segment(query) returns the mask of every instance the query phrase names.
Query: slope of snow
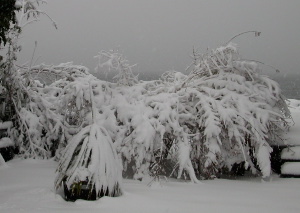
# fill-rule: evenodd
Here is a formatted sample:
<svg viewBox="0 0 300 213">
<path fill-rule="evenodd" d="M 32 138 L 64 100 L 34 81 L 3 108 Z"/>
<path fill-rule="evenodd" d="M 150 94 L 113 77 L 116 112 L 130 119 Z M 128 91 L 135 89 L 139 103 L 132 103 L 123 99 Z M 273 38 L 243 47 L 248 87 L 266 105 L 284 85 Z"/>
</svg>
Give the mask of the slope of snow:
<svg viewBox="0 0 300 213">
<path fill-rule="evenodd" d="M 53 185 L 57 163 L 52 160 L 24 160 L 16 159 L 7 163 L 9 167 L 0 169 L 0 213 L 26 212 L 30 213 L 39 212 L 47 213 L 54 212 L 70 212 L 74 213 L 79 212 L 140 213 L 163 213 L 168 212 L 172 213 L 193 212 L 221 212 L 225 213 L 240 212 L 246 213 L 261 212 L 286 212 L 293 213 L 300 212 L 300 208 L 299 201 L 300 193 L 299 189 L 300 179 L 280 179 L 274 175 L 272 182 L 261 182 L 259 178 L 245 178 L 237 180 L 227 180 L 223 179 L 207 181 L 197 184 L 175 180 L 163 181 L 157 187 L 148 187 L 146 182 L 142 182 L 130 180 L 124 180 L 125 195 L 115 198 L 106 197 L 102 198 L 97 201 L 88 201 L 78 200 L 75 202 L 66 202 L 60 195 L 55 193 Z"/>
</svg>

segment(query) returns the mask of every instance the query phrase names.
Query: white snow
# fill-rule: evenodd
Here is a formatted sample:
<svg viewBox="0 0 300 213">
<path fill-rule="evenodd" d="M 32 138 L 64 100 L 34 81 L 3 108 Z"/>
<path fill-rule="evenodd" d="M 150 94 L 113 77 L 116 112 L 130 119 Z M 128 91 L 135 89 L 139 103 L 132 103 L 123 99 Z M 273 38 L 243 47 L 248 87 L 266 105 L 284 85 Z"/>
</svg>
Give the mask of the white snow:
<svg viewBox="0 0 300 213">
<path fill-rule="evenodd" d="M 54 187 L 55 173 L 58 163 L 53 160 L 14 159 L 14 160 L 7 162 L 7 166 L 0 166 L 0 212 L 5 213 L 26 212 L 30 213 L 41 212 L 45 213 L 56 212 L 70 212 L 74 213 L 78 212 L 141 213 L 163 213 L 168 212 L 172 213 L 215 212 L 229 213 L 236 212 L 250 213 L 257 212 L 283 212 L 296 213 L 300 212 L 299 198 L 300 196 L 300 179 L 280 179 L 278 175 L 272 174 L 270 182 L 261 181 L 261 177 L 245 177 L 233 180 L 222 179 L 201 181 L 201 184 L 195 184 L 188 181 L 169 179 L 168 183 L 163 178 L 161 184 L 152 184 L 152 187 L 147 186 L 151 179 L 145 180 L 142 182 L 135 180 L 124 180 L 123 185 L 124 195 L 115 198 L 105 197 L 95 201 L 90 201 L 78 200 L 75 202 L 67 202 L 61 197 L 62 192 L 56 193 Z M 290 131 L 287 135 L 288 143 L 295 144 L 300 144 L 300 101 L 294 100 L 290 100 L 289 105 L 295 124 L 291 127 Z M 290 163 L 283 167 L 283 172 L 295 171 L 300 171 L 300 167 Z M 131 122 L 135 123 L 135 115 L 139 110 L 138 103 L 132 114 Z M 168 115 L 166 119 L 173 119 L 173 115 Z M 124 122 L 128 122 L 129 118 L 124 116 Z M 155 100 L 149 100 L 149 104 L 154 103 Z M 159 101 L 155 107 L 159 110 Z M 183 158 L 186 165 L 190 164 Z M 143 122 L 148 122 L 146 116 Z M 135 124 L 140 126 L 140 121 Z"/>
<path fill-rule="evenodd" d="M 4 148 L 10 146 L 14 146 L 14 144 L 11 140 L 11 139 L 7 137 L 4 137 L 0 139 L 0 148 Z"/>
<path fill-rule="evenodd" d="M 281 173 L 287 175 L 300 175 L 300 162 L 286 162 L 282 165 L 281 169 Z"/>
<path fill-rule="evenodd" d="M 149 179 L 142 182 L 134 180 L 123 180 L 124 191 L 124 195 L 116 198 L 107 197 L 101 198 L 97 201 L 90 201 L 78 200 L 75 202 L 67 202 L 62 198 L 60 194 L 56 194 L 54 188 L 55 170 L 57 167 L 57 162 L 50 160 L 15 159 L 6 163 L 9 167 L 0 167 L 0 213 L 7 213 L 26 212 L 30 213 L 41 212 L 45 213 L 58 212 L 68 212 L 73 213 L 80 212 L 139 213 L 182 213 L 205 212 L 209 213 L 218 212 L 226 213 L 241 212 L 245 213 L 262 212 L 280 213 L 284 212 L 295 213 L 300 212 L 299 198 L 300 196 L 300 179 L 292 178 L 279 178 L 278 175 L 272 174 L 270 182 L 262 182 L 260 177 L 245 177 L 234 180 L 221 179 L 201 181 L 201 184 L 194 184 L 189 181 L 185 181 L 173 179 L 166 180 L 162 179 L 160 184 L 152 184 L 153 188 L 146 185 L 152 180 Z M 300 118 L 294 109 L 292 114 L 296 123 L 294 127 L 300 125 Z M 288 163 L 283 168 L 283 172 L 289 173 L 289 169 L 295 169 L 295 165 Z M 297 132 L 300 138 L 300 127 Z M 300 115 L 300 107 L 297 109 Z M 298 172 L 300 169 L 297 165 Z"/>
<path fill-rule="evenodd" d="M 23 6 L 22 2 L 18 0 L 15 2 L 15 8 L 19 9 L 20 8 Z"/>
<path fill-rule="evenodd" d="M 55 194 L 53 181 L 55 177 L 54 172 L 58 164 L 52 160 L 26 160 L 16 159 L 8 162 L 9 168 L 0 168 L 0 213 L 7 213 L 26 212 L 30 213 L 41 212 L 45 213 L 56 212 L 88 213 L 88 212 L 127 213 L 182 213 L 205 212 L 209 213 L 218 212 L 226 213 L 241 212 L 245 213 L 264 212 L 280 213 L 285 212 L 293 213 L 300 212 L 300 208 L 299 201 L 300 193 L 299 189 L 300 179 L 281 179 L 276 175 L 272 175 L 272 182 L 261 182 L 261 178 L 246 178 L 235 180 L 227 180 L 223 179 L 204 181 L 200 184 L 192 184 L 189 182 L 180 181 L 176 180 L 162 181 L 161 185 L 156 187 L 148 187 L 146 182 L 142 182 L 130 180 L 124 180 L 124 196 L 114 198 L 106 197 L 102 198 L 97 201 L 88 201 L 78 200 L 74 203 L 64 201 L 60 194 Z"/>
<path fill-rule="evenodd" d="M 11 127 L 12 126 L 12 122 L 11 121 L 8 121 L 4 122 L 0 122 L 0 129 L 2 130 L 3 129 L 7 129 Z"/>
</svg>

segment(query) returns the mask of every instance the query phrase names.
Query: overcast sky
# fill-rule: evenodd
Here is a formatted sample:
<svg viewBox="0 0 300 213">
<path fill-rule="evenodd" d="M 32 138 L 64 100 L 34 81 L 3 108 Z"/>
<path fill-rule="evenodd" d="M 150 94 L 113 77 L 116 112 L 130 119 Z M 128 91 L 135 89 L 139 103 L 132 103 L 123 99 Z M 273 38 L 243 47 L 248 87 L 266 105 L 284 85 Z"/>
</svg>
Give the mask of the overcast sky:
<svg viewBox="0 0 300 213">
<path fill-rule="evenodd" d="M 135 73 L 141 73 L 139 78 L 145 78 L 170 70 L 174 70 L 183 72 L 191 61 L 190 55 L 194 46 L 204 53 L 208 47 L 215 48 L 227 42 L 230 38 L 239 33 L 250 30 L 262 31 L 261 37 L 256 37 L 252 34 L 246 34 L 233 41 L 238 44 L 243 58 L 258 60 L 278 68 L 282 74 L 300 73 L 300 0 L 294 0 L 162 0 L 48 0 L 48 4 L 42 7 L 57 23 L 58 29 L 57 31 L 46 18 L 42 18 L 40 22 L 28 26 L 23 32 L 21 42 L 23 49 L 19 57 L 19 64 L 30 59 L 34 48 L 34 42 L 38 41 L 38 45 L 35 57 L 41 56 L 36 63 L 56 64 L 72 61 L 76 64 L 87 66 L 91 70 L 95 69 L 97 61 L 93 58 L 100 50 L 119 49 L 131 64 L 138 64 L 134 69 Z"/>
</svg>

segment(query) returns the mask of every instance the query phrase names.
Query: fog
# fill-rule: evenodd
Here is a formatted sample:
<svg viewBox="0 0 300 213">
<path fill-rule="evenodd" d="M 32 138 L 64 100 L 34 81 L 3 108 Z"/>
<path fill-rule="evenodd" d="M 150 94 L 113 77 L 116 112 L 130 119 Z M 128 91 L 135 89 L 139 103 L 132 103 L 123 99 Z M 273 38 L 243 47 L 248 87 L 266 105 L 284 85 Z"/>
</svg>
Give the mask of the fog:
<svg viewBox="0 0 300 213">
<path fill-rule="evenodd" d="M 22 48 L 18 63 L 24 63 L 32 58 L 35 40 L 38 44 L 34 56 L 36 63 L 56 64 L 72 61 L 76 64 L 84 65 L 93 71 L 96 66 L 97 60 L 93 57 L 102 50 L 118 49 L 128 59 L 131 64 L 138 64 L 134 69 L 135 74 L 140 73 L 140 78 L 147 79 L 153 79 L 165 71 L 172 70 L 184 72 L 191 61 L 190 55 L 194 47 L 204 54 L 208 48 L 215 48 L 225 43 L 234 36 L 245 31 L 254 30 L 262 32 L 260 37 L 255 37 L 253 33 L 245 34 L 233 40 L 239 46 L 242 57 L 246 59 L 257 60 L 281 70 L 281 75 L 299 73 L 300 61 L 300 12 L 300 0 L 285 1 L 281 0 L 247 0 L 180 0 L 100 0 L 48 0 L 48 4 L 41 6 L 41 10 L 45 10 L 56 22 L 58 26 L 57 31 L 46 17 L 42 17 L 40 22 L 36 22 L 24 29 L 21 40 Z M 273 75 L 276 71 L 267 66 L 263 66 L 265 74 Z"/>
</svg>

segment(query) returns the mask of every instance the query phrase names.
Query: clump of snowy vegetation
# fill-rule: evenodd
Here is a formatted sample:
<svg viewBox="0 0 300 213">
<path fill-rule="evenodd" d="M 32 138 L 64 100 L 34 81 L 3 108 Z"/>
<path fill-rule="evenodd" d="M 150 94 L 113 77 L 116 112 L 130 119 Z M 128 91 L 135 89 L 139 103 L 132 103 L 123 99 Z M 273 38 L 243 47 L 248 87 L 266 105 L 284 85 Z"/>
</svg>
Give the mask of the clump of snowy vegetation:
<svg viewBox="0 0 300 213">
<path fill-rule="evenodd" d="M 199 152 L 194 154 L 196 158 L 193 162 L 204 170 L 209 169 L 209 174 L 218 171 L 224 166 L 230 169 L 236 163 L 244 162 L 247 169 L 248 165 L 254 173 L 258 165 L 263 177 L 269 176 L 271 172 L 270 163 L 270 154 L 272 150 L 270 146 L 282 142 L 280 136 L 286 129 L 288 125 L 285 119 L 290 115 L 278 84 L 266 76 L 262 75 L 257 63 L 240 60 L 235 44 L 229 43 L 227 46 L 218 48 L 203 55 L 194 54 L 194 68 L 183 84 L 179 91 L 185 88 L 187 92 L 191 90 L 189 98 L 192 100 L 197 119 L 196 123 L 200 131 L 201 139 L 193 144 L 200 150 L 204 149 L 204 153 Z M 206 156 L 203 162 L 197 161 L 203 153 Z M 193 151 L 197 151 L 196 147 Z"/>
<path fill-rule="evenodd" d="M 238 53 L 235 45 L 231 43 L 203 55 L 195 55 L 194 66 L 189 76 L 178 72 L 165 72 L 159 81 L 139 81 L 129 72 L 114 83 L 99 80 L 90 74 L 86 68 L 69 63 L 52 66 L 39 65 L 28 70 L 17 69 L 18 81 L 22 83 L 26 80 L 25 76 L 35 76 L 35 80 L 28 81 L 26 91 L 28 103 L 18 109 L 19 119 L 11 131 L 11 136 L 17 141 L 21 154 L 25 157 L 48 158 L 55 155 L 57 159 L 61 160 L 57 184 L 64 178 L 60 172 L 71 170 L 77 172 L 72 181 L 80 177 L 79 171 L 90 168 L 88 164 L 90 157 L 102 149 L 100 144 L 105 143 L 114 148 L 122 165 L 124 175 L 131 173 L 136 180 L 154 173 L 153 168 L 161 168 L 155 174 L 190 178 L 195 183 L 198 179 L 217 177 L 224 168 L 230 170 L 234 164 L 242 163 L 254 173 L 259 172 L 264 178 L 271 174 L 270 160 L 271 146 L 281 142 L 281 135 L 288 126 L 286 119 L 289 114 L 278 84 L 262 74 L 256 62 L 239 61 Z M 102 62 L 100 68 L 104 66 L 121 67 L 112 60 L 120 56 L 105 53 L 109 61 Z M 37 79 L 44 73 L 56 80 L 46 83 Z M 92 118 L 91 89 L 94 99 L 94 107 L 97 115 L 95 119 Z M 119 69 L 118 77 L 121 72 L 125 69 Z M 93 141 L 84 145 L 84 141 Z M 97 134 L 90 134 L 96 129 Z"/>
<path fill-rule="evenodd" d="M 122 183 L 120 164 L 114 145 L 110 136 L 106 129 L 101 123 L 101 117 L 95 105 L 93 98 L 94 96 L 92 86 L 90 80 L 89 85 L 90 98 L 86 93 L 83 97 L 85 103 L 90 103 L 85 106 L 90 109 L 92 119 L 93 120 L 87 123 L 92 123 L 84 127 L 73 137 L 69 141 L 67 146 L 63 151 L 57 171 L 58 171 L 58 175 L 56 179 L 56 186 L 58 189 L 63 181 L 68 189 L 74 190 L 74 184 L 78 189 L 78 184 L 87 182 L 90 196 L 95 189 L 96 195 L 95 199 L 99 198 L 104 195 L 113 196 L 118 196 L 122 194 L 121 181 Z M 82 109 L 82 100 L 76 102 L 78 108 Z M 78 89 L 82 91 L 82 87 Z"/>
<path fill-rule="evenodd" d="M 1 122 L 11 122 L 12 126 L 7 129 L 7 134 L 19 149 L 19 154 L 25 158 L 47 158 L 54 157 L 60 162 L 57 171 L 56 185 L 57 189 L 63 181 L 69 189 L 86 181 L 91 188 L 96 190 L 98 198 L 103 194 L 115 196 L 122 194 L 121 171 L 126 176 L 132 176 L 135 180 L 151 175 L 156 178 L 161 175 L 188 178 L 193 182 L 204 179 L 217 177 L 224 170 L 231 170 L 234 165 L 240 164 L 254 173 L 259 173 L 264 178 L 270 176 L 271 172 L 270 154 L 272 150 L 271 146 L 282 143 L 281 135 L 288 129 L 287 119 L 290 115 L 278 84 L 263 74 L 257 63 L 241 60 L 235 44 L 230 43 L 204 54 L 194 53 L 194 58 L 190 74 L 186 75 L 180 72 L 165 72 L 158 81 L 140 81 L 133 74 L 131 65 L 120 53 L 112 51 L 101 51 L 97 57 L 99 61 L 98 71 L 116 70 L 115 83 L 100 80 L 90 74 L 86 67 L 66 63 L 55 66 L 46 65 L 19 67 L 15 66 L 16 52 L 20 47 L 16 44 L 20 32 L 14 30 L 10 42 L 6 62 L 2 64 L 0 95 L 3 100 L 1 112 L 11 112 L 9 117 L 6 113 L 2 113 Z M 22 10 L 24 16 L 36 18 L 40 12 L 35 9 L 33 2 L 23 0 L 23 6 L 28 10 Z M 29 20 L 23 26 L 33 22 Z"/>
<path fill-rule="evenodd" d="M 129 65 L 129 64 L 128 60 L 124 58 L 124 56 L 117 51 L 109 50 L 111 51 L 102 51 L 96 56 L 94 57 L 98 59 L 98 65 L 95 70 L 99 72 L 99 70 L 103 72 L 106 67 L 106 72 L 115 71 L 117 72 L 117 76 L 116 74 L 113 79 L 116 80 L 117 84 L 120 85 L 127 86 L 131 86 L 137 83 L 138 81 L 138 77 L 133 74 L 132 69 L 135 65 Z"/>
<path fill-rule="evenodd" d="M 30 128 L 36 131 L 40 126 L 33 126 L 39 124 L 43 131 L 37 131 L 34 139 L 43 138 L 34 143 L 38 150 L 30 149 L 30 140 L 27 146 L 20 145 L 21 150 L 27 150 L 27 156 L 44 157 L 51 156 L 50 150 L 56 151 L 57 158 L 65 158 L 61 152 L 86 126 L 92 124 L 90 100 L 90 83 L 94 96 L 96 109 L 98 113 L 97 122 L 107 132 L 106 136 L 110 138 L 123 164 L 123 172 L 132 172 L 134 178 L 139 179 L 152 173 L 153 164 L 160 163 L 161 173 L 176 174 L 178 178 L 187 174 L 192 181 L 197 182 L 199 178 L 212 178 L 219 175 L 223 168 L 231 169 L 234 164 L 244 163 L 245 167 L 250 168 L 255 173 L 260 172 L 264 178 L 271 174 L 270 160 L 271 146 L 281 142 L 281 135 L 287 126 L 286 119 L 289 114 L 278 84 L 262 74 L 256 62 L 239 61 L 236 45 L 231 44 L 217 49 L 203 55 L 195 55 L 194 66 L 190 74 L 186 75 L 178 72 L 165 72 L 159 81 L 137 81 L 133 84 L 130 78 L 122 79 L 122 84 L 118 81 L 114 83 L 99 80 L 88 73 L 87 69 L 69 63 L 51 67 L 41 66 L 32 68 L 30 72 L 42 73 L 46 71 L 55 75 L 60 75 L 60 79 L 48 85 L 43 85 L 40 89 L 36 85 L 33 90 L 39 94 L 40 101 L 36 101 L 31 105 L 51 103 L 51 106 L 30 107 L 32 109 L 46 109 L 45 114 L 38 111 L 31 111 L 31 115 L 22 117 L 34 122 Z M 107 65 L 115 67 L 114 63 L 102 62 Z M 116 56 L 110 55 L 110 62 Z M 40 132 L 44 132 L 41 137 Z M 125 82 L 126 79 L 131 83 Z M 26 111 L 23 109 L 24 116 Z"/>
<path fill-rule="evenodd" d="M 41 124 L 39 121 L 43 115 L 42 114 L 48 112 L 47 107 L 41 98 L 37 90 L 42 85 L 29 75 L 32 63 L 31 61 L 28 65 L 21 68 L 16 65 L 17 53 L 21 50 L 21 46 L 18 44 L 18 40 L 23 29 L 30 24 L 38 20 L 40 15 L 44 15 L 48 16 L 46 13 L 38 9 L 39 4 L 46 2 L 42 0 L 21 0 L 15 3 L 15 7 L 17 12 L 14 17 L 15 21 L 11 23 L 10 27 L 6 34 L 6 46 L 2 48 L 7 51 L 6 55 L 0 61 L 0 79 L 1 87 L 0 85 L 1 108 L 0 122 L 13 122 L 12 127 L 7 129 L 7 134 L 20 150 L 24 157 L 41 157 L 45 158 L 49 157 L 48 152 L 51 146 L 51 145 L 44 135 L 48 133 L 49 139 L 51 134 L 47 125 L 52 121 L 44 120 Z M 55 22 L 49 17 L 55 27 L 56 27 Z M 44 117 L 50 116 L 49 114 Z"/>
</svg>

